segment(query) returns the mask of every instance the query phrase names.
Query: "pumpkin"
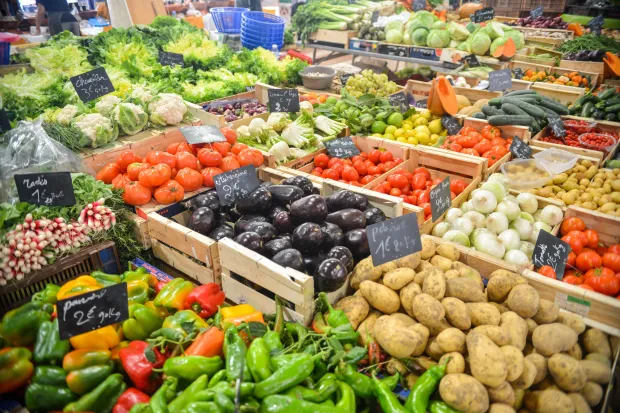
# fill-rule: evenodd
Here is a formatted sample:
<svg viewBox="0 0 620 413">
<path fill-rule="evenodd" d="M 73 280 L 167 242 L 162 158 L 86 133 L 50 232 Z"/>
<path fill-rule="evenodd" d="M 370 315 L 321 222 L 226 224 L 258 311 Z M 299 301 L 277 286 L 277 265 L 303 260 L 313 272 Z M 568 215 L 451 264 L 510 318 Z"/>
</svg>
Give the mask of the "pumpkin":
<svg viewBox="0 0 620 413">
<path fill-rule="evenodd" d="M 464 3 L 459 9 L 459 17 L 462 19 L 470 18 L 470 15 L 474 14 L 477 10 L 481 10 L 483 8 L 483 4 L 479 3 Z"/>
<path fill-rule="evenodd" d="M 445 77 L 442 76 L 436 79 L 435 88 L 435 96 L 439 97 L 440 104 L 444 112 L 452 115 L 456 115 L 458 111 L 458 104 L 456 96 L 454 91 L 450 83 Z"/>
<path fill-rule="evenodd" d="M 427 103 L 427 107 L 432 114 L 436 116 L 443 116 L 445 113 L 442 106 L 438 91 L 436 89 L 437 81 L 437 77 L 431 81 L 431 88 L 429 93 L 429 97 Z"/>
<path fill-rule="evenodd" d="M 605 56 L 603 60 L 609 68 L 616 76 L 620 76 L 620 60 L 617 56 L 610 52 L 606 52 Z"/>
<path fill-rule="evenodd" d="M 505 61 L 510 60 L 513 58 L 516 53 L 516 47 L 514 42 L 513 39 L 508 39 L 508 40 L 503 46 L 503 51 L 502 55 L 499 59 Z"/>
</svg>

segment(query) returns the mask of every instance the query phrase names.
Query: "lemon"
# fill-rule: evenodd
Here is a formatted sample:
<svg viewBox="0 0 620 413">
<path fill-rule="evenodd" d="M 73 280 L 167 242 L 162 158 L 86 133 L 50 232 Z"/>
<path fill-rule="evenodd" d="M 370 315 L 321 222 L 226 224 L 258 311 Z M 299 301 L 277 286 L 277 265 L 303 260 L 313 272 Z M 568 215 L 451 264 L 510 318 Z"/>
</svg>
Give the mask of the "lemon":
<svg viewBox="0 0 620 413">
<path fill-rule="evenodd" d="M 393 135 L 398 138 L 399 137 L 401 137 L 405 135 L 405 133 L 404 129 L 400 128 L 398 128 L 394 133 Z"/>
<path fill-rule="evenodd" d="M 385 135 L 384 133 L 384 138 L 387 139 L 391 140 L 395 140 L 395 139 L 394 135 L 390 133 L 391 134 L 386 133 Z"/>
<path fill-rule="evenodd" d="M 429 137 L 431 133 L 428 127 L 424 125 L 419 125 L 414 129 L 416 133 L 422 133 L 428 135 Z"/>
<path fill-rule="evenodd" d="M 403 120 L 403 125 L 408 125 L 413 126 L 413 119 L 412 121 L 410 117 L 409 119 L 408 119 L 404 121 Z"/>
<path fill-rule="evenodd" d="M 442 124 L 440 119 L 435 119 L 428 124 L 428 128 L 431 133 L 432 134 L 436 134 L 440 133 L 443 128 Z"/>
<path fill-rule="evenodd" d="M 407 142 L 407 138 L 403 137 L 405 136 L 399 136 L 401 137 L 397 137 L 396 140 L 396 141 L 401 142 Z"/>
<path fill-rule="evenodd" d="M 426 110 L 421 113 L 421 117 L 422 117 L 428 120 L 427 121 L 431 119 L 432 117 L 432 115 L 430 111 L 428 110 Z"/>
<path fill-rule="evenodd" d="M 418 144 L 418 140 L 414 137 L 410 137 L 407 139 L 407 143 L 411 144 L 416 145 Z"/>
<path fill-rule="evenodd" d="M 413 115 L 409 118 L 413 121 L 414 121 L 422 116 L 419 114 L 415 114 Z"/>
<path fill-rule="evenodd" d="M 406 130 L 405 131 L 405 136 L 409 138 L 410 137 L 411 137 L 415 136 L 416 132 L 414 130 L 410 129 Z"/>
<path fill-rule="evenodd" d="M 396 130 L 397 130 L 397 127 L 392 125 L 388 125 L 390 126 L 387 126 L 384 132 L 386 134 L 388 134 L 393 135 Z"/>
<path fill-rule="evenodd" d="M 431 134 L 430 138 L 433 143 L 436 143 L 438 141 L 439 137 L 439 135 L 435 133 L 434 133 L 432 134 Z"/>
<path fill-rule="evenodd" d="M 421 144 L 426 145 L 430 144 L 430 136 L 425 134 L 419 133 L 420 134 L 416 134 L 415 139 Z"/>
<path fill-rule="evenodd" d="M 441 136 L 446 136 L 448 135 L 448 131 L 446 129 L 442 130 L 439 134 Z"/>
<path fill-rule="evenodd" d="M 407 130 L 411 130 L 413 129 L 413 125 L 411 124 L 403 124 L 401 127 L 402 129 Z"/>
<path fill-rule="evenodd" d="M 384 136 L 380 133 L 374 133 L 370 136 L 374 137 L 378 137 L 380 138 Z"/>
<path fill-rule="evenodd" d="M 415 126 L 427 125 L 428 124 L 428 120 L 426 118 L 422 117 L 419 117 L 414 123 Z"/>
</svg>

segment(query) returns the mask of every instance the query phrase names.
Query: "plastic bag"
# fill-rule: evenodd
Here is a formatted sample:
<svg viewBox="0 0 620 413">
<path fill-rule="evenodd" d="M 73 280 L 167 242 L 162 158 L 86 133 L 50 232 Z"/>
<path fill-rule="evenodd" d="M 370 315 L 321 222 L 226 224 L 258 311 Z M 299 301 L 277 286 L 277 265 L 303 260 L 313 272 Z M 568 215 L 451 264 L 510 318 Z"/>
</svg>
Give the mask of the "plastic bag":
<svg viewBox="0 0 620 413">
<path fill-rule="evenodd" d="M 81 158 L 66 147 L 50 138 L 41 125 L 41 119 L 33 122 L 20 121 L 16 127 L 3 135 L 0 150 L 0 202 L 7 202 L 13 204 L 19 202 L 19 198 L 13 177 L 16 174 L 46 172 L 80 172 L 89 173 L 82 163 Z"/>
</svg>

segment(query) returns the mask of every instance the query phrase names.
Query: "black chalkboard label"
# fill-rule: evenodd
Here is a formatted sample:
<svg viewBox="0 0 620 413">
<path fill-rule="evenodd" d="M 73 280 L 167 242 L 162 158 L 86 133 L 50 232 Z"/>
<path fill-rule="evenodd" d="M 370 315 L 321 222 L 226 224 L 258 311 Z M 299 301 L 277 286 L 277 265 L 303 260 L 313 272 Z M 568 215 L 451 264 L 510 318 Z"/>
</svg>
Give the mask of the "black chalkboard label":
<svg viewBox="0 0 620 413">
<path fill-rule="evenodd" d="M 449 135 L 455 135 L 459 133 L 463 126 L 460 123 L 458 119 L 450 115 L 445 115 L 441 118 L 441 122 L 443 126 L 447 129 Z"/>
<path fill-rule="evenodd" d="M 414 0 L 413 5 L 413 10 L 416 12 L 422 10 L 424 10 L 426 7 L 426 0 Z"/>
<path fill-rule="evenodd" d="M 438 219 L 450 208 L 452 203 L 451 196 L 450 181 L 450 177 L 448 176 L 439 184 L 430 190 L 430 202 L 432 214 L 432 221 L 434 222 Z"/>
<path fill-rule="evenodd" d="M 427 108 L 427 105 L 428 99 L 424 99 L 415 102 L 415 107 L 418 108 Z"/>
<path fill-rule="evenodd" d="M 252 165 L 248 165 L 243 167 L 214 176 L 213 178 L 218 197 L 222 205 L 227 205 L 245 197 L 258 188 L 260 184 L 256 174 L 256 168 Z"/>
<path fill-rule="evenodd" d="M 246 86 L 245 88 L 246 92 L 250 92 L 255 91 L 255 86 Z"/>
<path fill-rule="evenodd" d="M 300 111 L 299 98 L 299 93 L 297 89 L 268 89 L 268 95 L 270 112 L 286 112 L 288 113 Z"/>
<path fill-rule="evenodd" d="M 475 54 L 471 54 L 466 56 L 463 58 L 464 63 L 467 64 L 468 67 L 478 67 L 481 65 L 480 64 Z"/>
<path fill-rule="evenodd" d="M 503 69 L 489 72 L 489 91 L 503 91 L 512 88 L 512 75 L 510 69 Z"/>
<path fill-rule="evenodd" d="M 530 16 L 534 19 L 535 19 L 543 15 L 543 6 L 541 5 L 530 11 Z"/>
<path fill-rule="evenodd" d="M 400 217 L 387 220 L 371 225 L 366 228 L 369 246 L 371 254 L 373 265 L 376 266 L 396 260 L 422 250 L 421 239 L 416 214 L 411 213 Z"/>
<path fill-rule="evenodd" d="M 326 148 L 329 155 L 333 157 L 341 158 L 346 159 L 360 154 L 360 151 L 350 137 L 346 136 L 341 138 L 333 139 L 323 142 Z"/>
<path fill-rule="evenodd" d="M 386 55 L 404 57 L 409 57 L 409 48 L 404 46 L 397 46 L 389 44 L 379 44 L 378 53 Z"/>
<path fill-rule="evenodd" d="M 348 0 L 348 4 L 356 4 L 356 0 Z"/>
<path fill-rule="evenodd" d="M 400 111 L 404 113 L 405 112 L 410 109 L 409 108 L 409 102 L 407 96 L 405 92 L 402 91 L 388 96 L 388 101 L 389 101 L 391 105 L 400 107 Z"/>
<path fill-rule="evenodd" d="M 60 337 L 63 340 L 107 326 L 123 322 L 129 318 L 128 305 L 128 298 L 127 283 L 123 282 L 118 284 L 62 300 L 58 301 L 57 307 Z"/>
<path fill-rule="evenodd" d="M 177 65 L 184 68 L 184 58 L 182 54 L 159 51 L 159 61 L 161 65 L 165 65 L 173 67 Z"/>
<path fill-rule="evenodd" d="M 442 61 L 442 66 L 450 70 L 453 70 L 457 68 L 462 65 L 457 63 L 447 62 L 449 61 L 444 61 L 443 63 Z"/>
<path fill-rule="evenodd" d="M 88 102 L 95 99 L 113 92 L 115 91 L 114 87 L 104 68 L 100 67 L 91 71 L 69 78 L 82 102 Z"/>
<path fill-rule="evenodd" d="M 563 138 L 566 136 L 566 130 L 562 119 L 558 116 L 548 115 L 548 124 L 556 137 Z"/>
<path fill-rule="evenodd" d="M 0 109 L 0 133 L 4 133 L 10 130 L 12 128 L 11 127 L 7 112 L 4 109 Z"/>
<path fill-rule="evenodd" d="M 371 16 L 371 23 L 376 23 L 378 19 L 379 15 L 379 11 L 373 11 L 372 15 Z"/>
<path fill-rule="evenodd" d="M 354 76 L 354 74 L 353 73 L 350 73 L 346 74 L 340 75 L 340 80 L 341 84 L 343 87 L 345 86 L 347 82 L 350 77 Z"/>
<path fill-rule="evenodd" d="M 20 202 L 27 202 L 34 205 L 51 206 L 71 206 L 76 204 L 76 201 L 71 176 L 69 172 L 50 172 L 47 173 L 15 174 L 14 178 L 19 196 Z"/>
<path fill-rule="evenodd" d="M 470 15 L 470 18 L 471 22 L 476 23 L 480 23 L 485 21 L 492 20 L 494 16 L 494 9 L 491 7 L 487 7 L 482 9 L 475 12 L 474 14 Z"/>
<path fill-rule="evenodd" d="M 563 278 L 568 255 L 571 250 L 569 244 L 541 229 L 539 232 L 533 255 L 533 262 L 535 266 L 539 268 L 543 266 L 548 265 L 552 267 L 556 273 L 557 279 L 561 280 Z"/>
<path fill-rule="evenodd" d="M 604 24 L 604 18 L 602 14 L 599 14 L 599 15 L 592 19 L 588 22 L 587 27 L 594 31 L 600 32 Z"/>
<path fill-rule="evenodd" d="M 530 159 L 532 154 L 532 150 L 530 146 L 524 142 L 518 137 L 515 135 L 510 146 L 510 151 L 515 158 L 524 159 Z"/>
<path fill-rule="evenodd" d="M 197 144 L 206 143 L 223 142 L 227 140 L 220 131 L 218 127 L 211 125 L 202 125 L 200 126 L 185 126 L 180 128 L 180 130 L 186 140 L 188 144 Z"/>
<path fill-rule="evenodd" d="M 415 47 L 411 47 L 410 52 L 410 57 L 413 58 L 429 60 L 436 61 L 440 61 L 440 56 L 438 56 L 436 50 L 433 48 Z"/>
</svg>

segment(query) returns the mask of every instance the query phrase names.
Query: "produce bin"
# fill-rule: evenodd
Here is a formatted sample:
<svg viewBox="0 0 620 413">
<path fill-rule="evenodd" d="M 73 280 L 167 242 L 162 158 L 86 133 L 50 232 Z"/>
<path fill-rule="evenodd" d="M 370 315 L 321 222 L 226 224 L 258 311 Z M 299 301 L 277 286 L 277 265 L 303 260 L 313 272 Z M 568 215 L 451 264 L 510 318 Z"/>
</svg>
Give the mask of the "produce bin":
<svg viewBox="0 0 620 413">
<path fill-rule="evenodd" d="M 256 99 L 261 104 L 267 105 L 268 100 L 267 89 L 273 89 L 274 87 L 260 83 L 256 83 L 254 90 L 230 96 L 223 98 L 205 102 L 198 104 L 205 109 L 209 105 L 217 105 L 219 102 L 252 99 Z M 237 122 L 248 119 L 252 119 L 261 115 L 259 114 L 229 122 L 226 120 L 224 115 L 213 114 L 205 110 L 204 113 L 201 117 L 203 124 L 210 125 L 214 125 L 220 128 L 227 126 L 228 122 L 232 124 L 232 129 L 242 125 L 243 123 L 237 126 Z"/>
</svg>

